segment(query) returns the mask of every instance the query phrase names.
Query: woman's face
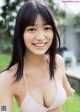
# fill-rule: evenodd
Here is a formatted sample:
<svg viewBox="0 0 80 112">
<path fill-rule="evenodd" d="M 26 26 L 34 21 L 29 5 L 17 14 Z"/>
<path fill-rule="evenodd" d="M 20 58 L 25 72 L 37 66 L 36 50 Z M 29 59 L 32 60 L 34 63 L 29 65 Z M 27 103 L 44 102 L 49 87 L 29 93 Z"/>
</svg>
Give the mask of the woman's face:
<svg viewBox="0 0 80 112">
<path fill-rule="evenodd" d="M 28 26 L 26 27 L 23 35 L 24 39 L 24 42 L 27 49 L 27 53 L 32 53 L 36 55 L 42 55 L 46 53 L 49 48 L 51 44 L 53 39 L 53 34 L 54 36 L 51 25 L 45 24 L 43 23 L 45 23 L 41 16 L 39 15 L 38 14 L 35 24 L 32 26 Z"/>
</svg>

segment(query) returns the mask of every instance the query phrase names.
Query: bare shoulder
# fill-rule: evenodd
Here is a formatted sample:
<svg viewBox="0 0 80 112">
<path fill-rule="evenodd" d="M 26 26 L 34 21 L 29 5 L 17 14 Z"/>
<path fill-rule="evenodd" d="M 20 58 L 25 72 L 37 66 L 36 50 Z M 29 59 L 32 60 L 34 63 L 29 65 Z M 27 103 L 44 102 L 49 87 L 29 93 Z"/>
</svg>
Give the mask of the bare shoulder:
<svg viewBox="0 0 80 112">
<path fill-rule="evenodd" d="M 5 111 L 10 112 L 12 112 L 12 104 L 13 92 L 12 87 L 13 89 L 12 84 L 13 80 L 13 76 L 14 72 L 12 71 L 14 71 L 11 67 L 11 69 L 5 71 L 0 74 L 0 106 L 5 106 L 7 110 Z"/>
<path fill-rule="evenodd" d="M 0 75 L 0 88 L 1 86 L 4 87 L 4 86 L 8 87 L 12 81 L 10 80 L 12 80 L 11 75 L 12 75 L 10 71 L 11 70 L 9 70 L 2 72 Z"/>
<path fill-rule="evenodd" d="M 63 57 L 58 54 L 57 53 L 55 58 L 56 66 L 56 74 L 57 72 L 56 77 L 57 75 L 58 79 L 61 79 L 61 83 L 63 78 L 63 77 L 65 73 L 65 66 Z"/>
<path fill-rule="evenodd" d="M 2 93 L 8 92 L 8 93 L 12 94 L 11 91 L 12 93 L 12 88 L 14 80 L 15 80 L 13 76 L 14 76 L 16 69 L 15 65 L 14 67 L 13 67 L 10 69 L 5 71 L 0 74 L 0 91 L 2 91 Z"/>
<path fill-rule="evenodd" d="M 58 66 L 62 66 L 60 65 L 64 66 L 64 61 L 63 57 L 58 54 L 57 53 L 55 57 L 55 61 L 57 65 Z"/>
</svg>

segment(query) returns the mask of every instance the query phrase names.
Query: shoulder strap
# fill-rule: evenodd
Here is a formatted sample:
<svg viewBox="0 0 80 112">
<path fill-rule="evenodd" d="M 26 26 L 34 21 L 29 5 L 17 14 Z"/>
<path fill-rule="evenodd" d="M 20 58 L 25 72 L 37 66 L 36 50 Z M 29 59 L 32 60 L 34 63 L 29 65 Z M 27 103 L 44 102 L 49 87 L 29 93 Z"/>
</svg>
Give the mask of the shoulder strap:
<svg viewBox="0 0 80 112">
<path fill-rule="evenodd" d="M 27 81 L 25 75 L 25 69 L 23 72 L 24 81 L 25 81 L 26 90 L 28 93 L 28 86 Z"/>
<path fill-rule="evenodd" d="M 55 85 L 58 86 L 59 84 L 56 77 L 54 75 Z"/>
</svg>

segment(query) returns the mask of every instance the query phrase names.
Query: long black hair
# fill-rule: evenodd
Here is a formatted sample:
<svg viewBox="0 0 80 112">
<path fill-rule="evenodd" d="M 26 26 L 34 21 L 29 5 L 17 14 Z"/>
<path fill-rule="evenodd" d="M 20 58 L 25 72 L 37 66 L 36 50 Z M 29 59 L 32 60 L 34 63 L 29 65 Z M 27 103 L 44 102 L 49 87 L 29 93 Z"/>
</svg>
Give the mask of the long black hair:
<svg viewBox="0 0 80 112">
<path fill-rule="evenodd" d="M 56 27 L 54 21 L 53 16 L 48 6 L 45 5 L 45 4 L 38 1 L 29 0 L 29 1 L 22 6 L 18 12 L 16 20 L 15 28 L 14 33 L 13 45 L 13 49 L 12 58 L 10 63 L 7 69 L 7 70 L 11 67 L 16 64 L 18 64 L 17 72 L 13 75 L 17 78 L 16 79 L 15 81 L 19 81 L 22 78 L 23 74 L 24 62 L 24 58 L 26 47 L 24 43 L 23 35 L 24 31 L 27 26 L 34 25 L 35 22 L 38 15 L 42 15 L 41 16 L 46 23 L 52 26 L 52 28 L 54 35 L 53 41 L 50 47 L 47 52 L 49 55 L 50 59 L 49 66 L 50 78 L 51 80 L 53 76 L 54 78 L 54 70 L 56 66 L 55 59 L 55 55 L 58 47 L 60 47 L 60 38 Z"/>
</svg>

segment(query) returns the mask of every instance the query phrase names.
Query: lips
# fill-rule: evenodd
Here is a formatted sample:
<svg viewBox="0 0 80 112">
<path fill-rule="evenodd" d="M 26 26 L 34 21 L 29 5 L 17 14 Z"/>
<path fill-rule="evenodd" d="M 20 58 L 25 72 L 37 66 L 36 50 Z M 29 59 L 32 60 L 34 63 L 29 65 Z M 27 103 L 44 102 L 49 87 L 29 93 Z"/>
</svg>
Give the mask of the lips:
<svg viewBox="0 0 80 112">
<path fill-rule="evenodd" d="M 47 43 L 47 42 L 43 43 L 33 43 L 34 46 L 41 47 L 45 46 Z"/>
</svg>

